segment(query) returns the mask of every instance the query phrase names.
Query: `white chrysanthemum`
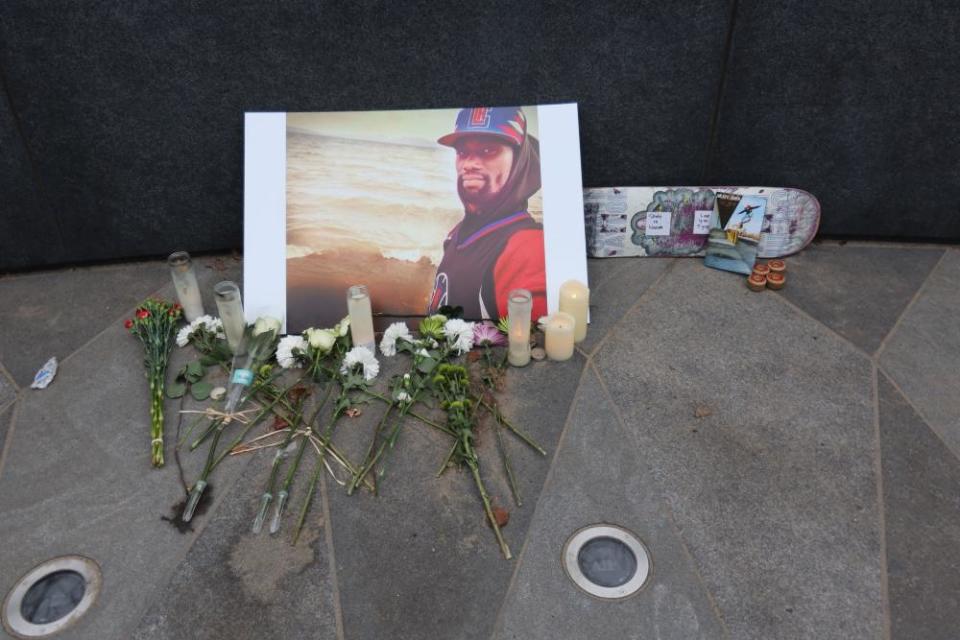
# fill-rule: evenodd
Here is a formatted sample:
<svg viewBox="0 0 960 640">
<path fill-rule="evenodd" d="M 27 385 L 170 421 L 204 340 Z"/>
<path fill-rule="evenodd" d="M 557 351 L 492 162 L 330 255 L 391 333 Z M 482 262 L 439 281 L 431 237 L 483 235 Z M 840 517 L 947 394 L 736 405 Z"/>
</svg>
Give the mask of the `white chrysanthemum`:
<svg viewBox="0 0 960 640">
<path fill-rule="evenodd" d="M 413 398 L 405 391 L 400 391 L 396 397 L 396 401 L 400 403 L 409 403 Z"/>
<path fill-rule="evenodd" d="M 451 319 L 446 322 L 444 326 L 444 333 L 451 347 L 460 355 L 469 351 L 473 348 L 473 339 L 474 323 L 465 321 L 461 319 Z"/>
<path fill-rule="evenodd" d="M 223 328 L 222 320 L 218 317 L 212 317 L 208 315 L 204 315 L 196 320 L 201 321 L 205 328 L 212 333 L 222 332 Z"/>
<path fill-rule="evenodd" d="M 415 355 L 426 358 L 429 358 L 430 356 L 426 349 L 422 348 L 418 351 L 417 351 Z"/>
<path fill-rule="evenodd" d="M 276 358 L 279 365 L 284 369 L 297 368 L 301 366 L 298 356 L 295 352 L 305 353 L 308 343 L 302 336 L 296 335 L 291 335 L 283 338 L 279 341 L 276 351 Z"/>
<path fill-rule="evenodd" d="M 376 358 L 369 348 L 363 346 L 359 346 L 351 349 L 344 357 L 340 372 L 346 374 L 353 370 L 356 365 L 362 365 L 363 376 L 365 380 L 369 381 L 374 379 L 379 374 L 379 364 Z"/>
<path fill-rule="evenodd" d="M 189 340 L 193 330 L 192 326 L 188 325 L 181 328 L 178 333 L 176 338 L 176 342 L 179 347 L 184 347 L 189 344 Z"/>
<path fill-rule="evenodd" d="M 384 356 L 393 357 L 397 353 L 396 344 L 397 340 L 401 339 L 412 342 L 413 338 L 405 322 L 394 322 L 385 331 L 380 344 L 380 349 Z"/>
</svg>

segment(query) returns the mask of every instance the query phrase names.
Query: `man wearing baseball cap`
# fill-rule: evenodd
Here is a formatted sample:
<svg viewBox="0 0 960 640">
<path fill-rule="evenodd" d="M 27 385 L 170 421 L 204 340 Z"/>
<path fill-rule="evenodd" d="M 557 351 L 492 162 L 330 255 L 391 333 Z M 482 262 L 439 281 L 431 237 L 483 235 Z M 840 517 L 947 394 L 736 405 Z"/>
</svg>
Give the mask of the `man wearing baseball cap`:
<svg viewBox="0 0 960 640">
<path fill-rule="evenodd" d="M 456 149 L 457 192 L 464 207 L 464 217 L 448 234 L 444 242 L 444 255 L 437 269 L 434 288 L 428 312 L 433 313 L 443 306 L 463 306 L 465 318 L 472 319 L 507 317 L 507 296 L 512 289 L 528 289 L 533 295 L 533 318 L 546 314 L 546 291 L 544 237 L 542 227 L 527 212 L 528 201 L 541 187 L 538 139 L 527 133 L 526 117 L 520 107 L 481 107 L 463 109 L 458 114 L 453 132 L 439 138 L 438 143 Z"/>
</svg>

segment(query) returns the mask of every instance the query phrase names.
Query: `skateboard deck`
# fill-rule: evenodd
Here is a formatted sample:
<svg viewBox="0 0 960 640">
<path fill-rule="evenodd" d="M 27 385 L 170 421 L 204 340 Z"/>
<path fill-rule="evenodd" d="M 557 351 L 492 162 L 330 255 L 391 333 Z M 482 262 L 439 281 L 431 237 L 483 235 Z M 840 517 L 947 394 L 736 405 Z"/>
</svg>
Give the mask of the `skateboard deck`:
<svg viewBox="0 0 960 640">
<path fill-rule="evenodd" d="M 800 189 L 760 187 L 610 187 L 583 190 L 588 257 L 672 256 L 703 256 L 711 228 L 726 223 L 718 218 L 717 193 L 766 197 L 766 206 L 757 255 L 761 258 L 783 257 L 800 251 L 812 241 L 818 229 L 820 218 L 820 204 L 813 195 Z"/>
</svg>

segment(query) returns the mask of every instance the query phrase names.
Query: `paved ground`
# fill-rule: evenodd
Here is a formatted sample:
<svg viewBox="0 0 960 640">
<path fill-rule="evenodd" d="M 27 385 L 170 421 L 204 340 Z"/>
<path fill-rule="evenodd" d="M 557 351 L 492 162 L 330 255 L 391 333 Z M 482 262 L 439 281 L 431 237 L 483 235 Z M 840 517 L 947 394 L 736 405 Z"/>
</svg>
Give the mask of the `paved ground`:
<svg viewBox="0 0 960 640">
<path fill-rule="evenodd" d="M 539 363 L 510 373 L 503 409 L 548 448 L 546 459 L 509 440 L 523 500 L 504 531 L 516 559 L 503 560 L 483 519 L 468 475 L 433 476 L 446 447 L 443 435 L 410 425 L 391 457 L 378 497 L 352 496 L 326 477 L 299 544 L 291 547 L 288 527 L 275 537 L 248 532 L 270 460 L 264 454 L 230 459 L 213 477 L 213 503 L 189 531 L 181 532 L 162 519 L 184 495 L 173 463 L 159 472 L 148 468 L 147 397 L 136 344 L 120 323 L 148 293 L 170 294 L 165 266 L 160 261 L 0 277 L 0 590 L 42 560 L 61 554 L 87 554 L 102 565 L 105 586 L 98 604 L 63 638 L 569 638 L 750 639 L 957 638 L 960 610 L 960 249 L 940 247 L 822 243 L 788 260 L 789 284 L 783 292 L 749 293 L 741 278 L 707 269 L 697 260 L 616 259 L 590 262 L 594 322 L 581 353 L 568 363 Z M 562 545 L 576 529 L 595 522 L 617 523 L 637 533 L 653 553 L 653 576 L 640 595 L 611 604 L 587 597 L 567 580 L 560 563 Z M 490 490 L 500 504 L 511 506 L 492 437 L 480 443 Z M 338 443 L 359 458 L 377 412 L 371 411 L 338 430 Z M 201 259 L 202 280 L 239 279 L 240 264 L 230 257 Z M 61 372 L 47 391 L 27 389 L 32 374 L 52 354 L 61 359 Z M 202 461 L 197 453 L 184 456 L 185 476 L 193 478 Z M 190 358 L 188 350 L 177 350 L 176 363 Z"/>
</svg>

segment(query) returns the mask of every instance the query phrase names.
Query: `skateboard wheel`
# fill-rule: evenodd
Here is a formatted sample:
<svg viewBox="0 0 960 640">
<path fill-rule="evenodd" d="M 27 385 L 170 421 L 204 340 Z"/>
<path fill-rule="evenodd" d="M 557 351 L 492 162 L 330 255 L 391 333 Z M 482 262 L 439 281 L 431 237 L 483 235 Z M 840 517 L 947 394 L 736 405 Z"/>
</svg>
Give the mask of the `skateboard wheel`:
<svg viewBox="0 0 960 640">
<path fill-rule="evenodd" d="M 786 266 L 785 261 L 779 259 L 775 259 L 767 262 L 767 266 L 771 272 L 776 272 L 781 273 L 785 272 Z"/>
<path fill-rule="evenodd" d="M 753 291 L 761 291 L 767 286 L 767 277 L 763 275 L 755 273 L 752 273 L 747 279 L 747 286 Z"/>
<path fill-rule="evenodd" d="M 785 285 L 785 275 L 781 272 L 771 272 L 768 276 L 766 282 L 767 286 L 772 289 L 777 290 L 782 289 Z"/>
<path fill-rule="evenodd" d="M 756 263 L 753 268 L 753 273 L 756 274 L 761 275 L 766 277 L 769 274 L 771 270 L 768 264 L 760 263 Z"/>
</svg>

